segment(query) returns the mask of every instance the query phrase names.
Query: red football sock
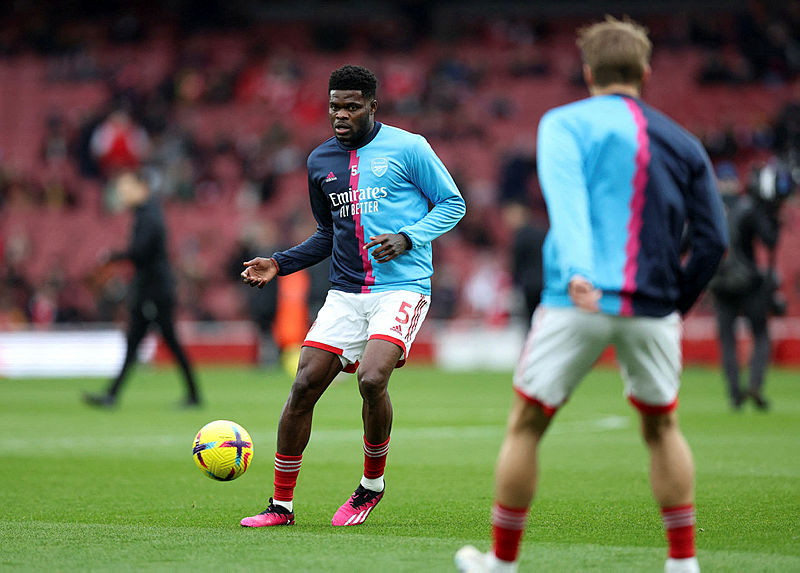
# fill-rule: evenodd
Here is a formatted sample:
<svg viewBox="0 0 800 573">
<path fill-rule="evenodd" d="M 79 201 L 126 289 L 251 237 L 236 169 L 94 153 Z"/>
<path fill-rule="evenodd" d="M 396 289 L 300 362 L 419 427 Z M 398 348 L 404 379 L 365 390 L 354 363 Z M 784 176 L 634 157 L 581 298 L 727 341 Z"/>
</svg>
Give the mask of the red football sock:
<svg viewBox="0 0 800 573">
<path fill-rule="evenodd" d="M 688 505 L 678 506 L 661 509 L 663 521 L 669 545 L 669 557 L 679 559 L 690 558 L 695 556 L 695 545 L 694 541 L 695 529 L 695 516 L 694 505 L 690 504 Z"/>
<path fill-rule="evenodd" d="M 383 443 L 376 445 L 370 444 L 364 436 L 364 453 L 365 457 L 364 466 L 364 476 L 368 479 L 375 479 L 384 475 L 384 473 L 389 446 L 389 437 Z"/>
<path fill-rule="evenodd" d="M 493 545 L 495 556 L 502 561 L 513 562 L 517 560 L 520 542 L 528 519 L 528 508 L 509 508 L 495 502 L 492 512 Z"/>
<path fill-rule="evenodd" d="M 302 461 L 302 456 L 288 456 L 276 453 L 275 458 L 274 499 L 280 501 L 293 501 L 293 491 L 296 485 L 297 477 L 299 473 Z"/>
</svg>

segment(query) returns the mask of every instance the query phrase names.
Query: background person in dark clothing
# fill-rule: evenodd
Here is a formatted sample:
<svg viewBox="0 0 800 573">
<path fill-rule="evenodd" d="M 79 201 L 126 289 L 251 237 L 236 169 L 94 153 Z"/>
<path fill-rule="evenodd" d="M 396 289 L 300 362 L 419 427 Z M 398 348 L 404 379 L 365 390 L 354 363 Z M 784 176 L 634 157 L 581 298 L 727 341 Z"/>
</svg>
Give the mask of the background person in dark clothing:
<svg viewBox="0 0 800 573">
<path fill-rule="evenodd" d="M 186 406 L 198 406 L 200 402 L 191 366 L 177 339 L 174 326 L 175 282 L 168 260 L 166 244 L 166 229 L 162 211 L 156 199 L 151 196 L 149 186 L 140 174 L 133 172 L 125 172 L 117 178 L 115 186 L 124 207 L 134 210 L 134 221 L 131 241 L 127 250 L 112 255 L 110 261 L 128 259 L 135 265 L 135 276 L 129 292 L 130 321 L 128 327 L 126 356 L 121 370 L 104 394 L 84 394 L 85 403 L 95 406 L 113 406 L 126 377 L 136 360 L 138 348 L 149 328 L 153 323 L 157 324 L 166 343 L 180 365 L 187 387 Z"/>
<path fill-rule="evenodd" d="M 728 219 L 730 238 L 729 251 L 710 286 L 714 299 L 722 357 L 722 364 L 727 382 L 730 402 L 738 410 L 749 397 L 758 409 L 767 410 L 769 405 L 762 392 L 763 385 L 770 354 L 770 343 L 768 331 L 768 317 L 771 312 L 780 312 L 780 304 L 777 298 L 777 282 L 773 266 L 763 273 L 756 264 L 755 241 L 760 241 L 771 253 L 769 260 L 773 261 L 779 233 L 778 213 L 784 198 L 792 192 L 793 184 L 788 172 L 777 169 L 773 166 L 767 166 L 754 172 L 748 185 L 748 193 L 728 203 Z M 748 386 L 746 390 L 740 387 L 735 328 L 738 315 L 745 318 L 752 334 L 753 340 Z"/>
<path fill-rule="evenodd" d="M 512 243 L 512 276 L 514 284 L 519 290 L 524 298 L 526 317 L 530 323 L 534 312 L 540 301 L 544 282 L 543 275 L 542 249 L 547 232 L 547 223 L 534 217 L 527 206 L 519 203 L 512 203 L 504 207 L 504 220 L 508 228 L 513 232 Z"/>
<path fill-rule="evenodd" d="M 260 366 L 271 366 L 279 363 L 280 357 L 280 351 L 273 334 L 273 329 L 278 307 L 278 292 L 277 281 L 270 282 L 261 290 L 255 290 L 240 284 L 239 276 L 242 261 L 254 258 L 260 253 L 279 250 L 275 236 L 276 232 L 270 225 L 255 225 L 245 230 L 228 262 L 228 275 L 237 278 L 237 285 L 244 289 L 244 299 L 249 310 L 249 315 L 258 330 L 259 339 L 257 361 Z"/>
</svg>

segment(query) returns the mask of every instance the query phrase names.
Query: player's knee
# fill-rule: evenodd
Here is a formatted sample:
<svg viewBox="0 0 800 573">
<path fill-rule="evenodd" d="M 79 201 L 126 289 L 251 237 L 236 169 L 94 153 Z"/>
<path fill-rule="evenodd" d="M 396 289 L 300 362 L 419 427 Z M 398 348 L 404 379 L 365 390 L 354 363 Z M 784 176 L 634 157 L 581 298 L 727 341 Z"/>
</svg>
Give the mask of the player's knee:
<svg viewBox="0 0 800 573">
<path fill-rule="evenodd" d="M 359 368 L 358 379 L 358 383 L 360 392 L 363 398 L 367 400 L 373 399 L 383 395 L 386 391 L 388 385 L 388 381 L 391 371 L 386 372 L 379 368 L 370 368 L 364 369 L 363 367 Z"/>
<path fill-rule="evenodd" d="M 652 415 L 642 414 L 642 432 L 644 440 L 649 444 L 657 443 L 663 440 L 664 436 L 677 429 L 677 418 L 674 412 L 662 414 Z"/>
<path fill-rule="evenodd" d="M 511 410 L 508 423 L 508 430 L 512 432 L 523 432 L 536 434 L 537 436 L 541 437 L 549 425 L 553 416 L 544 411 L 541 406 L 518 398 Z"/>
<path fill-rule="evenodd" d="M 292 385 L 288 401 L 288 406 L 295 409 L 299 409 L 311 407 L 315 404 L 321 394 L 320 387 L 324 387 L 323 381 L 312 372 L 308 372 L 300 368 Z"/>
</svg>

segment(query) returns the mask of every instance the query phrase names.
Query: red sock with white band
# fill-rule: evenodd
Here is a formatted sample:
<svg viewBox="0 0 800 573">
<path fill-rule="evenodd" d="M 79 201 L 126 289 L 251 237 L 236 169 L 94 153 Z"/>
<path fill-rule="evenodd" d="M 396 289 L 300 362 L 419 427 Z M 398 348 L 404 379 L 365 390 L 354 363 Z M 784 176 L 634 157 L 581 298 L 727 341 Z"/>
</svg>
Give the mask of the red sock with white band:
<svg viewBox="0 0 800 573">
<path fill-rule="evenodd" d="M 369 443 L 364 436 L 364 473 L 361 481 L 361 485 L 366 488 L 375 491 L 383 491 L 384 487 L 383 477 L 388 453 L 390 437 L 380 444 L 375 445 Z"/>
<path fill-rule="evenodd" d="M 494 554 L 500 561 L 513 562 L 517 560 L 521 540 L 528 518 L 528 508 L 510 508 L 495 502 L 492 512 L 492 525 Z"/>
<path fill-rule="evenodd" d="M 695 512 L 693 503 L 692 504 L 661 509 L 662 516 L 667 538 L 669 545 L 669 558 L 682 559 L 690 558 L 695 556 Z"/>
<path fill-rule="evenodd" d="M 302 461 L 302 456 L 289 456 L 275 453 L 275 467 L 274 490 L 273 501 L 285 507 L 292 511 L 293 492 L 296 484 Z"/>
</svg>

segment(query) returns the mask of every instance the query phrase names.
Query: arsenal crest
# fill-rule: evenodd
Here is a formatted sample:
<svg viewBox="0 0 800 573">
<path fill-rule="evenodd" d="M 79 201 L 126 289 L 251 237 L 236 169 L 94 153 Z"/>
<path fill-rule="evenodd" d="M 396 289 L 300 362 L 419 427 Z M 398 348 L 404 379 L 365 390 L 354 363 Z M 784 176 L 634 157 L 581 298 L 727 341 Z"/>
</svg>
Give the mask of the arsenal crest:
<svg viewBox="0 0 800 573">
<path fill-rule="evenodd" d="M 375 176 L 379 177 L 383 176 L 386 172 L 388 168 L 388 159 L 384 157 L 381 157 L 372 159 L 371 164 L 371 169 Z"/>
</svg>

